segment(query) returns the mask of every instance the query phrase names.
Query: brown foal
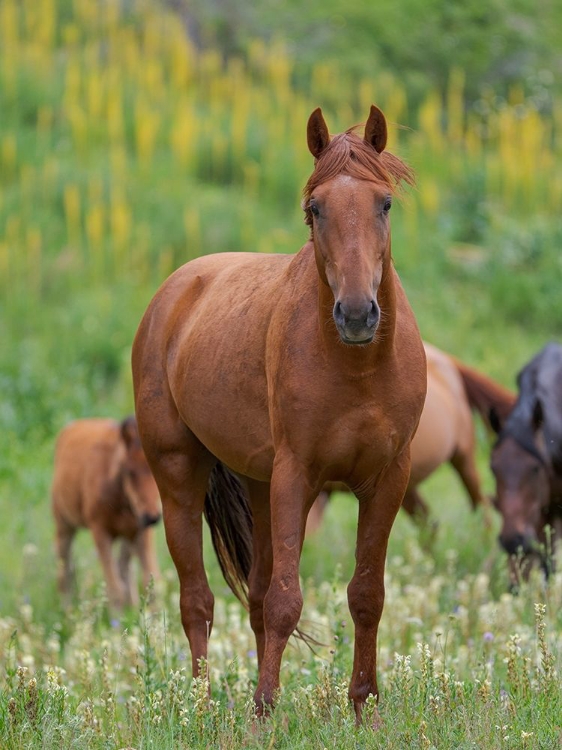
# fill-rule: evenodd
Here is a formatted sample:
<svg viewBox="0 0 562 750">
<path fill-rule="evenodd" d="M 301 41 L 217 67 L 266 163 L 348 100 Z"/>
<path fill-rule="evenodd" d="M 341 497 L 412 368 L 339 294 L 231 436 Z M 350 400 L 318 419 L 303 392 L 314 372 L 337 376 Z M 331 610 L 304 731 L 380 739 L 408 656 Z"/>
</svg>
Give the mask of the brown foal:
<svg viewBox="0 0 562 750">
<path fill-rule="evenodd" d="M 159 575 L 151 526 L 159 520 L 161 512 L 158 490 L 142 449 L 134 417 L 128 417 L 120 423 L 110 419 L 95 418 L 78 420 L 67 425 L 61 432 L 57 440 L 52 488 L 52 505 L 56 528 L 56 541 L 59 560 L 59 589 L 67 599 L 73 583 L 73 572 L 70 555 L 72 542 L 78 528 L 85 527 L 91 531 L 105 575 L 109 603 L 115 607 L 136 604 L 138 600 L 138 591 L 130 576 L 130 559 L 133 554 L 138 555 L 143 573 L 143 585 L 147 586 L 151 578 Z M 113 541 L 121 539 L 121 552 L 118 563 L 112 555 Z"/>
</svg>

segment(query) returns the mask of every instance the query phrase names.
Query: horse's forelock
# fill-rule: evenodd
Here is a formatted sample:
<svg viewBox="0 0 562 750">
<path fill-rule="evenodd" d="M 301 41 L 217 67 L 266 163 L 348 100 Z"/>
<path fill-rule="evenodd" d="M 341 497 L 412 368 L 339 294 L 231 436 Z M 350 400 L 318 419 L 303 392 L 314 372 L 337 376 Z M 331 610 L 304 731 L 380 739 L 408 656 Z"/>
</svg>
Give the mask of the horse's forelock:
<svg viewBox="0 0 562 750">
<path fill-rule="evenodd" d="M 386 151 L 378 154 L 372 146 L 354 132 L 359 125 L 334 137 L 315 163 L 315 168 L 303 190 L 303 206 L 306 216 L 305 220 L 307 224 L 312 225 L 312 218 L 308 206 L 308 202 L 313 192 L 317 187 L 341 174 L 347 175 L 361 180 L 382 183 L 393 193 L 400 188 L 403 182 L 410 185 L 414 184 L 414 173 L 408 166 L 397 157 Z"/>
</svg>

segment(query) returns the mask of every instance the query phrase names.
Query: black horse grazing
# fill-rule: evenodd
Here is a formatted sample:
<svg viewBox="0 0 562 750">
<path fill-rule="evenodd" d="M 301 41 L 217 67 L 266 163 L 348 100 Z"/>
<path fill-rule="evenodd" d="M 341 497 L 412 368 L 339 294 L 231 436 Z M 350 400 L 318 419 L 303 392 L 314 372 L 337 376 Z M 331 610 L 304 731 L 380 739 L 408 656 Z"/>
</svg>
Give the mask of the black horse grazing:
<svg viewBox="0 0 562 750">
<path fill-rule="evenodd" d="M 498 439 L 491 454 L 491 467 L 496 479 L 497 489 L 496 506 L 504 519 L 499 539 L 502 546 L 510 556 L 510 576 L 513 584 L 517 585 L 521 575 L 526 578 L 533 558 L 539 561 L 546 575 L 550 572 L 551 564 L 545 527 L 550 525 L 554 541 L 562 539 L 562 346 L 550 342 L 520 372 L 517 379 L 519 394 L 515 406 L 502 426 L 497 422 Z M 520 555 L 519 565 L 516 556 Z"/>
</svg>

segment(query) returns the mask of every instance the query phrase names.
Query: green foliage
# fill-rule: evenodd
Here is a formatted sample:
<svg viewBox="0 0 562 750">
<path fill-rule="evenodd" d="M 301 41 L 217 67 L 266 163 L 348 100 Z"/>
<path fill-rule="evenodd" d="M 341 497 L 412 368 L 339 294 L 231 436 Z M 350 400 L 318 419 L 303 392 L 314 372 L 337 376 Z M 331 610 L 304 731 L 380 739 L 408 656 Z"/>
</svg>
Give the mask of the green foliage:
<svg viewBox="0 0 562 750">
<path fill-rule="evenodd" d="M 405 0 L 383 5 L 361 0 L 350 5 L 339 0 L 310 1 L 304 10 L 299 2 L 271 0 L 252 5 L 241 1 L 228 3 L 179 0 L 168 4 L 179 7 L 196 44 L 218 44 L 226 56 L 244 53 L 255 38 L 263 38 L 268 42 L 281 32 L 288 44 L 291 56 L 300 61 L 295 81 L 302 82 L 311 76 L 314 65 L 338 63 L 338 67 L 348 80 L 379 75 L 381 70 L 396 72 L 413 102 L 418 102 L 435 85 L 445 97 L 451 72 L 457 68 L 467 73 L 466 95 L 469 102 L 475 103 L 487 88 L 506 98 L 510 86 L 516 83 L 524 87 L 528 96 L 540 99 L 543 106 L 548 107 L 550 96 L 545 97 L 545 84 L 550 91 L 557 86 L 554 71 L 560 71 L 562 62 L 556 36 L 562 22 L 560 6 L 547 0 L 538 4 L 530 0 L 453 3 L 442 0 Z"/>
<path fill-rule="evenodd" d="M 178 265 L 204 252 L 243 250 L 295 252 L 306 238 L 298 196 L 312 165 L 305 143 L 305 119 L 316 104 L 324 106 L 333 132 L 362 118 L 370 101 L 378 101 L 393 119 L 416 129 L 390 134 L 418 173 L 418 187 L 393 208 L 393 256 L 425 338 L 513 387 L 515 373 L 546 340 L 562 335 L 559 104 L 545 68 L 559 66 L 559 50 L 552 45 L 560 12 L 557 5 L 452 4 L 405 0 L 383 9 L 363 1 L 348 9 L 333 0 L 321 5 L 191 3 L 182 17 L 189 26 L 195 11 L 202 40 L 222 40 L 198 58 L 186 44 L 176 17 L 142 3 L 97 5 L 86 0 L 4 1 L 0 6 L 0 341 L 0 505 L 4 540 L 0 550 L 0 746 L 5 747 L 455 747 L 553 747 L 559 739 L 562 579 L 556 574 L 546 589 L 537 575 L 516 599 L 506 593 L 505 559 L 496 546 L 497 521 L 485 531 L 481 514 L 470 514 L 456 480 L 445 467 L 422 488 L 440 525 L 430 553 L 405 514 L 398 517 L 389 546 L 386 606 L 379 645 L 383 730 L 356 729 L 346 693 L 352 660 L 352 629 L 344 587 L 352 573 L 357 506 L 348 494 L 331 503 L 322 532 L 305 543 L 301 570 L 305 589 L 305 619 L 329 645 L 317 655 L 288 648 L 279 708 L 269 720 L 253 726 L 251 695 L 257 672 L 248 620 L 225 586 L 207 540 L 206 561 L 217 609 L 209 668 L 212 702 L 208 704 L 206 678 L 192 684 L 185 668 L 189 653 L 179 619 L 176 577 L 160 531 L 157 548 L 164 572 L 153 603 L 117 618 L 108 612 L 91 537 L 80 534 L 75 549 L 80 598 L 69 611 L 62 610 L 56 593 L 49 493 L 55 435 L 67 421 L 81 416 L 124 415 L 133 411 L 129 351 L 139 320 L 157 286 Z M 487 468 L 488 438 L 480 429 L 480 466 L 488 493 L 494 488 Z M 288 37 L 287 47 L 271 41 L 271 27 Z M 515 79 L 523 91 L 507 91 Z M 464 100 L 476 102 L 467 116 Z M 546 601 L 546 614 L 532 606 Z"/>
</svg>

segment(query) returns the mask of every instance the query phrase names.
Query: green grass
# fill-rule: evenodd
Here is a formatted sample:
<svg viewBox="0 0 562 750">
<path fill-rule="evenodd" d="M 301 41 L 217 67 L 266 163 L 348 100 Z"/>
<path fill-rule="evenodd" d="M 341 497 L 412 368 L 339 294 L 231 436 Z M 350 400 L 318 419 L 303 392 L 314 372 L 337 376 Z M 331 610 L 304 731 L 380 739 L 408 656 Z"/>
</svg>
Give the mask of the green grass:
<svg viewBox="0 0 562 750">
<path fill-rule="evenodd" d="M 351 497 L 339 494 L 329 508 L 322 531 L 305 543 L 302 570 L 305 604 L 302 622 L 326 644 L 313 653 L 297 642 L 288 645 L 281 673 L 282 691 L 276 712 L 267 721 L 254 723 L 250 697 L 256 681 L 255 649 L 246 614 L 226 591 L 211 553 L 206 556 L 210 579 L 217 598 L 215 624 L 209 648 L 210 705 L 205 681 L 190 682 L 188 646 L 179 621 L 177 581 L 160 530 L 158 544 L 164 577 L 152 593 L 152 602 L 118 617 L 108 614 L 93 544 L 87 533 L 81 534 L 75 547 L 80 598 L 68 613 L 59 607 L 53 584 L 53 554 L 48 544 L 52 531 L 46 503 L 28 511 L 26 530 L 16 531 L 20 541 L 29 540 L 19 554 L 21 562 L 14 605 L 3 606 L 0 621 L 0 663 L 3 673 L 0 700 L 0 739 L 3 747 L 245 747 L 363 747 L 554 748 L 560 736 L 560 633 L 562 629 L 562 574 L 556 574 L 546 590 L 537 574 L 516 598 L 505 592 L 505 562 L 489 532 L 483 530 L 481 515 L 471 513 L 456 480 L 444 467 L 424 488 L 440 525 L 434 547 L 430 553 L 421 550 L 417 533 L 403 513 L 392 532 L 386 575 L 386 604 L 379 635 L 380 729 L 374 733 L 366 727 L 356 729 L 346 692 L 351 669 L 352 625 L 345 599 L 345 584 L 351 572 L 356 507 Z M 535 601 L 546 604 L 546 613 L 535 613 Z"/>
<path fill-rule="evenodd" d="M 206 566 L 218 603 L 209 661 L 212 704 L 204 681 L 191 684 L 188 645 L 180 625 L 176 576 L 160 528 L 157 547 L 163 575 L 150 604 L 117 618 L 107 611 L 100 567 L 88 532 L 80 533 L 75 549 L 80 597 L 70 611 L 62 610 L 55 587 L 55 564 L 49 495 L 55 435 L 68 420 L 86 416 L 121 416 L 133 411 L 129 352 L 136 327 L 155 290 L 174 267 L 204 252 L 253 251 L 295 252 L 307 239 L 298 194 L 313 164 L 305 143 L 306 116 L 321 103 L 334 131 L 364 117 L 365 101 L 375 100 L 415 129 L 398 133 L 398 145 L 418 173 L 418 187 L 392 209 L 394 259 L 425 338 L 513 388 L 517 371 L 547 340 L 562 336 L 559 194 L 559 102 L 553 101 L 553 118 L 534 119 L 534 109 L 503 104 L 458 137 L 447 130 L 455 111 L 442 111 L 432 98 L 418 111 L 395 104 L 405 93 L 390 74 L 360 81 L 352 92 L 334 75 L 316 71 L 317 87 L 291 87 L 300 70 L 277 49 L 252 48 L 249 62 L 232 61 L 223 69 L 217 54 L 175 69 L 179 27 L 166 15 L 163 28 L 135 9 L 123 22 L 124 37 L 106 39 L 103 23 L 87 20 L 89 2 L 54 1 L 59 25 L 51 43 L 41 42 L 43 25 L 22 20 L 51 5 L 3 1 L 0 53 L 0 457 L 0 747 L 177 748 L 239 747 L 302 748 L 555 748 L 561 742 L 562 573 L 555 574 L 547 586 L 537 574 L 516 598 L 507 593 L 506 561 L 496 542 L 499 518 L 486 530 L 481 513 L 472 513 L 452 469 L 443 467 L 421 487 L 439 527 L 429 551 L 405 513 L 398 517 L 390 539 L 386 599 L 379 640 L 382 729 L 355 728 L 345 689 L 352 665 L 352 628 L 344 590 L 353 570 L 357 502 L 343 493 L 331 501 L 322 530 L 305 544 L 301 569 L 305 602 L 303 621 L 327 644 L 314 655 L 295 642 L 286 650 L 278 709 L 265 723 L 253 723 L 251 697 L 256 680 L 255 648 L 246 615 L 228 591 L 206 539 Z M 114 74 L 115 65 L 123 73 L 117 90 L 123 109 L 123 133 L 111 136 L 109 118 L 85 115 L 86 137 L 72 119 L 75 106 L 87 114 L 94 85 Z M 187 160 L 169 138 L 183 115 L 196 130 Z M 154 113 L 162 116 L 150 159 L 135 141 Z M 486 492 L 494 490 L 488 467 L 489 438 L 478 424 L 480 468 Z M 74 229 L 68 215 L 69 187 L 81 200 Z M 79 85 L 70 101 L 63 95 L 70 70 Z M 20 36 L 10 37 L 10 7 L 21 21 Z M 73 22 L 85 45 L 64 42 Z M 161 66 L 163 85 L 154 87 L 148 80 Z M 530 122 L 524 141 L 516 126 Z M 102 43 L 94 55 L 85 41 Z M 156 33 L 156 49 L 143 39 Z M 444 123 L 435 130 L 422 122 Z M 137 114 L 138 101 L 149 110 Z"/>
</svg>

